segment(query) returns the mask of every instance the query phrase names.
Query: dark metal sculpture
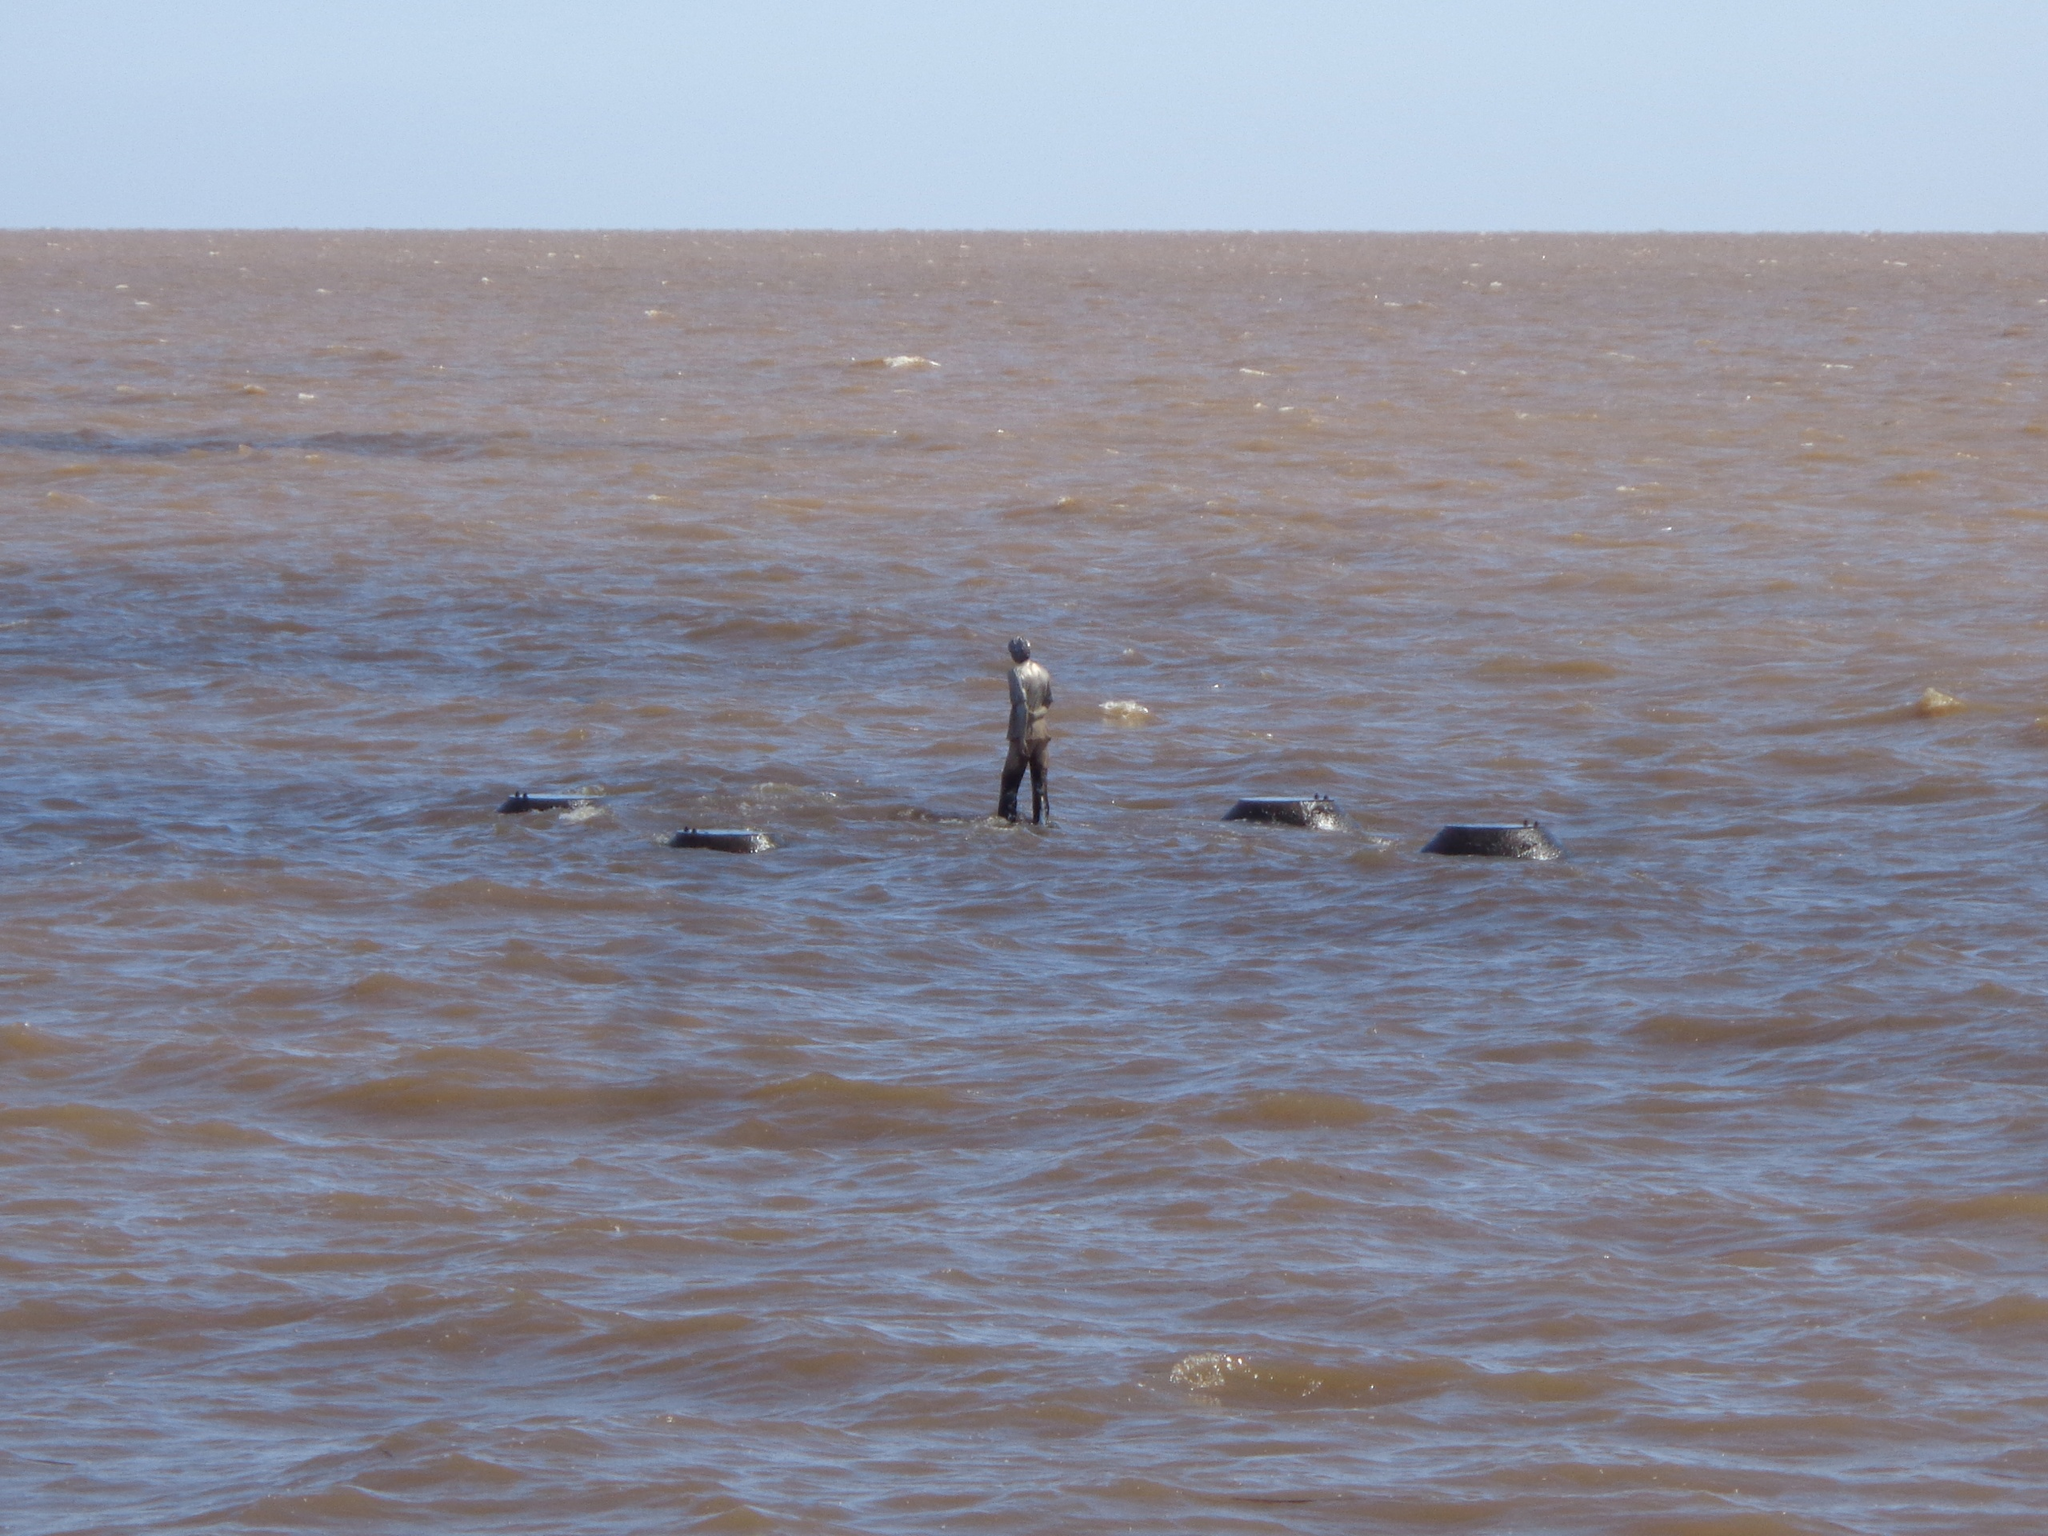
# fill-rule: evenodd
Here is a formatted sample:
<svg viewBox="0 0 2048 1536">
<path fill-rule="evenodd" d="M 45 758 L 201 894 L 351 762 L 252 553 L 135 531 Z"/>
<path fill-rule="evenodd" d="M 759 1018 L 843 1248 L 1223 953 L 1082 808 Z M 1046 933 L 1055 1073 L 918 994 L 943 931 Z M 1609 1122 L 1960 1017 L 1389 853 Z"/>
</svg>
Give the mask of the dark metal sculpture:
<svg viewBox="0 0 2048 1536">
<path fill-rule="evenodd" d="M 604 798 L 603 794 L 593 794 L 569 792 L 543 792 L 519 791 L 508 797 L 497 808 L 499 814 L 518 814 L 540 810 L 562 809 Z"/>
<path fill-rule="evenodd" d="M 699 829 L 686 827 L 672 834 L 667 841 L 669 847 L 686 848 L 702 848 L 734 853 L 754 853 L 772 850 L 776 845 L 767 834 L 751 829 Z"/>
<path fill-rule="evenodd" d="M 1239 799 L 1225 816 L 1223 820 L 1296 826 L 1322 830 L 1334 828 L 1340 824 L 1341 812 L 1335 801 L 1319 794 L 1307 797 L 1260 797 Z"/>
<path fill-rule="evenodd" d="M 1047 717 L 1054 698 L 1049 670 L 1031 659 L 1031 646 L 1024 637 L 1013 638 L 1008 646 L 1013 662 L 1008 678 L 1010 709 L 1007 734 L 1009 746 L 1002 776 L 998 816 L 1013 823 L 1018 820 L 1018 791 L 1027 766 L 1032 780 L 1032 822 L 1038 824 L 1051 816 L 1048 755 L 1051 734 Z"/>
<path fill-rule="evenodd" d="M 1454 856 L 1500 857 L 1530 860 L 1556 860 L 1564 857 L 1563 849 L 1538 822 L 1531 820 L 1516 824 L 1454 824 L 1445 827 L 1421 850 L 1426 853 Z"/>
</svg>

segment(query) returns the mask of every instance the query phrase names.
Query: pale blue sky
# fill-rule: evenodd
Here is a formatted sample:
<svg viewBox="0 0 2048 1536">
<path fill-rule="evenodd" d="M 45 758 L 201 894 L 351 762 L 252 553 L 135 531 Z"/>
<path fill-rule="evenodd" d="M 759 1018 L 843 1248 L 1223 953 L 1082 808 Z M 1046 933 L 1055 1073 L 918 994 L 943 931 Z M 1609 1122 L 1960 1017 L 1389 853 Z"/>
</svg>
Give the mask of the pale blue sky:
<svg viewBox="0 0 2048 1536">
<path fill-rule="evenodd" d="M 357 0 L 343 5 L 264 0 L 0 0 L 0 226 L 1260 228 L 1323 229 L 2048 229 L 2048 0 L 1669 0 L 1191 3 L 862 0 L 708 4 L 647 0 Z"/>
</svg>

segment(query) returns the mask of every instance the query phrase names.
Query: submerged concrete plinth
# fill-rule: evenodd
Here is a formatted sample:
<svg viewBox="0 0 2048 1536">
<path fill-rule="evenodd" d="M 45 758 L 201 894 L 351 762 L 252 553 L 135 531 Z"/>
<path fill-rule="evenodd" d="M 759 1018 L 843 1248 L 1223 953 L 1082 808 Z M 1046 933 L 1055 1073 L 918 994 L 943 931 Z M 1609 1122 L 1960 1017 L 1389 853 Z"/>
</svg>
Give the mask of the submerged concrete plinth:
<svg viewBox="0 0 2048 1536">
<path fill-rule="evenodd" d="M 702 848 L 733 853 L 756 853 L 772 850 L 776 845 L 767 834 L 751 829 L 706 829 L 684 828 L 671 835 L 667 846 L 681 848 Z"/>
<path fill-rule="evenodd" d="M 1555 860 L 1564 857 L 1562 848 L 1540 824 L 1534 821 L 1509 824 L 1455 824 L 1446 826 L 1424 847 L 1423 852 L 1451 856 L 1497 857 L 1530 860 Z"/>
<path fill-rule="evenodd" d="M 1223 819 L 1227 821 L 1241 821 L 1322 829 L 1333 828 L 1339 824 L 1341 812 L 1334 801 L 1323 795 L 1304 797 L 1252 797 L 1238 800 Z"/>
<path fill-rule="evenodd" d="M 570 792 L 543 792 L 519 791 L 508 797 L 497 808 L 499 814 L 519 814 L 533 811 L 562 809 L 604 798 L 602 794 L 586 794 Z"/>
</svg>

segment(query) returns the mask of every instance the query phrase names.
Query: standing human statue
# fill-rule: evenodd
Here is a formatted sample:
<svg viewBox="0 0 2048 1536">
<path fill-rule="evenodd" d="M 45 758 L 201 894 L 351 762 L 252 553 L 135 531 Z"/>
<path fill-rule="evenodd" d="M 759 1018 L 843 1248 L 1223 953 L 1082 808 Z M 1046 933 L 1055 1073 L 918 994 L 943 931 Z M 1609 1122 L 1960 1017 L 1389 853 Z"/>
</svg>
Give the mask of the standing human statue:
<svg viewBox="0 0 2048 1536">
<path fill-rule="evenodd" d="M 1002 775 L 998 815 L 1013 823 L 1019 820 L 1017 802 L 1020 783 L 1028 765 L 1032 781 L 1032 820 L 1035 825 L 1050 817 L 1051 807 L 1047 783 L 1050 730 L 1047 717 L 1053 698 L 1051 675 L 1045 667 L 1032 659 L 1029 641 L 1020 637 L 1011 639 L 1008 648 L 1013 664 L 1008 673 L 1009 700 L 1008 753 Z"/>
</svg>

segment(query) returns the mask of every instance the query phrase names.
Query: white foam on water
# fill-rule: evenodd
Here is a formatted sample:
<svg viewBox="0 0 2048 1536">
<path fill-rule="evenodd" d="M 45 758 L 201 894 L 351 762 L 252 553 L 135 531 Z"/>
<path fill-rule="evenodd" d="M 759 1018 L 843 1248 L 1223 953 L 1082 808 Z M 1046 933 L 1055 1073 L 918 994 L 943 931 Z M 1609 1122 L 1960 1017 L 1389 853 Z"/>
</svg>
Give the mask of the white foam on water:
<svg viewBox="0 0 2048 1536">
<path fill-rule="evenodd" d="M 1931 717 L 1954 712 L 1966 707 L 1963 700 L 1930 686 L 1925 689 L 1914 704 L 1914 713 L 1924 717 Z"/>
</svg>

